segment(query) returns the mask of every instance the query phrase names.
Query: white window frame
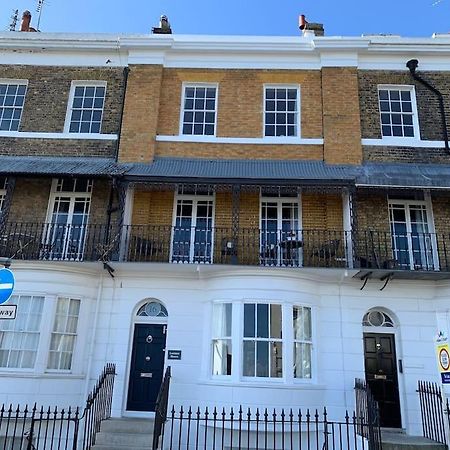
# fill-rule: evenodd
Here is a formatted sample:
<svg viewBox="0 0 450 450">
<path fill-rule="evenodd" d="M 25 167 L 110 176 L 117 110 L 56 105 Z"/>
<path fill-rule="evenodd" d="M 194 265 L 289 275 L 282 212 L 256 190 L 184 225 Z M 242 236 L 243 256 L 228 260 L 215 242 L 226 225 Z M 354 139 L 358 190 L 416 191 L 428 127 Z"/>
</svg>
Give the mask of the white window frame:
<svg viewBox="0 0 450 450">
<path fill-rule="evenodd" d="M 267 202 L 277 203 L 277 232 L 281 229 L 279 228 L 280 220 L 280 209 L 283 203 L 297 203 L 298 211 L 298 230 L 293 230 L 300 239 L 303 239 L 303 235 L 302 230 L 303 226 L 302 223 L 302 202 L 301 193 L 298 193 L 298 195 L 290 197 L 278 196 L 279 197 L 268 196 L 264 195 L 261 191 L 260 195 L 259 210 L 260 247 L 262 240 L 262 224 L 263 220 L 262 213 L 262 203 L 264 202 L 269 203 Z M 277 265 L 281 265 L 282 259 L 282 254 L 279 247 L 277 247 Z M 300 267 L 303 263 L 303 252 L 302 248 L 298 249 L 299 261 Z"/>
<path fill-rule="evenodd" d="M 398 199 L 388 198 L 388 214 L 389 226 L 392 227 L 391 214 L 391 204 L 400 204 L 405 206 L 408 211 L 410 206 L 420 205 L 425 207 L 427 218 L 427 223 L 431 240 L 432 250 L 432 263 L 434 270 L 439 270 L 439 255 L 437 249 L 436 233 L 434 219 L 431 196 L 428 190 L 424 194 L 424 200 Z M 410 260 L 410 266 L 409 270 L 414 270 L 412 259 L 411 230 L 407 229 L 408 252 Z M 392 240 L 392 254 L 395 258 L 394 247 L 394 243 Z M 410 220 L 408 217 L 406 222 L 410 225 Z M 393 238 L 392 231 L 390 229 L 391 237 L 391 241 Z"/>
<path fill-rule="evenodd" d="M 65 224 L 69 230 L 72 223 L 75 199 L 76 197 L 85 197 L 85 199 L 89 199 L 89 213 L 86 222 L 83 226 L 87 230 L 89 226 L 92 206 L 92 194 L 94 187 L 94 181 L 92 178 L 87 181 L 91 181 L 91 190 L 86 192 L 72 191 L 57 191 L 57 187 L 59 183 L 64 177 L 60 178 L 53 178 L 52 183 L 47 210 L 46 219 L 46 223 L 49 224 L 48 229 L 44 231 L 42 238 L 42 244 L 45 245 L 52 239 L 53 227 L 52 217 L 54 205 L 56 197 L 70 197 L 70 206 L 68 215 L 71 217 L 70 223 Z M 83 256 L 85 241 L 79 253 Z M 67 241 L 64 246 L 65 247 L 63 254 L 67 254 Z M 59 258 L 60 260 L 68 259 L 67 257 Z M 86 232 L 84 235 L 84 241 L 86 240 Z M 67 236 L 63 239 L 67 240 Z"/>
<path fill-rule="evenodd" d="M 32 294 L 26 293 L 15 293 L 14 296 L 18 297 L 18 301 L 19 305 L 17 308 L 19 309 L 20 305 L 20 297 L 37 297 L 42 299 L 42 308 L 39 325 L 37 331 L 32 332 L 37 334 L 37 344 L 35 352 L 34 364 L 33 367 L 0 367 L 0 372 L 34 372 L 36 369 L 41 351 L 42 335 L 43 329 L 45 325 L 46 300 L 45 295 L 36 293 Z M 21 337 L 23 335 L 20 333 L 29 333 L 30 331 L 26 329 L 24 330 L 14 330 L 15 321 L 8 319 L 2 319 L 9 322 L 13 329 L 7 331 L 12 331 Z M 19 350 L 21 349 L 14 348 L 14 350 Z M 11 347 L 8 349 L 11 350 Z"/>
<path fill-rule="evenodd" d="M 409 141 L 414 142 L 421 140 L 417 106 L 416 93 L 414 85 L 381 84 L 377 86 L 377 98 L 379 114 L 379 119 L 381 139 L 387 143 L 399 143 L 400 140 L 405 146 L 405 142 Z M 383 136 L 381 116 L 382 113 L 380 103 L 379 90 L 389 90 L 406 91 L 410 92 L 412 109 L 412 113 L 413 129 L 414 135 L 413 137 L 399 136 Z"/>
<path fill-rule="evenodd" d="M 81 299 L 73 296 L 63 296 L 61 295 L 56 298 L 53 315 L 52 316 L 52 324 L 51 328 L 49 345 L 48 350 L 46 372 L 63 372 L 70 373 L 73 367 L 75 350 L 77 346 L 77 342 L 79 337 L 79 327 L 81 311 L 81 307 L 82 303 Z M 71 351 L 70 369 L 52 368 L 49 367 L 50 361 L 51 343 L 53 335 L 68 336 L 74 336 L 74 342 Z M 77 318 L 76 328 L 74 334 L 66 331 L 59 332 L 54 329 L 55 327 L 57 308 L 59 301 L 68 298 L 69 302 L 73 300 L 79 302 L 79 306 Z M 67 319 L 68 316 L 64 317 Z"/>
<path fill-rule="evenodd" d="M 201 264 L 210 264 L 214 263 L 215 217 L 216 198 L 215 193 L 201 194 L 192 195 L 186 194 L 181 194 L 177 193 L 174 197 L 173 211 L 172 216 L 172 225 L 170 247 L 169 263 L 170 261 L 172 264 L 174 233 L 176 225 L 178 200 L 192 200 L 196 205 L 198 201 L 212 201 L 212 221 L 211 258 L 209 263 L 201 262 Z M 193 265 L 195 234 L 195 228 L 191 228 L 191 235 L 189 257 L 189 261 L 184 263 Z M 193 211 L 192 218 L 193 222 L 197 223 L 197 213 Z M 173 262 L 175 264 L 178 262 Z"/>
<path fill-rule="evenodd" d="M 241 300 L 231 299 L 217 299 L 212 302 L 207 324 L 212 324 L 213 303 L 232 303 L 232 329 L 231 333 L 232 353 L 232 360 L 231 375 L 213 375 L 212 342 L 214 338 L 213 334 L 212 325 L 206 328 L 210 330 L 209 335 L 209 350 L 211 355 L 207 369 L 209 378 L 213 380 L 222 380 L 226 383 L 237 384 L 259 385 L 264 386 L 270 385 L 274 386 L 285 385 L 308 385 L 317 383 L 317 373 L 319 372 L 315 347 L 317 340 L 317 326 L 316 309 L 309 301 L 286 301 L 278 299 L 264 299 L 246 298 Z M 281 304 L 282 324 L 282 339 L 283 357 L 282 366 L 283 376 L 279 378 L 271 377 L 256 377 L 243 376 L 244 309 L 244 304 Z M 293 313 L 294 306 L 307 308 L 311 309 L 311 327 L 312 331 L 311 348 L 311 378 L 294 378 L 294 346 Z"/>
<path fill-rule="evenodd" d="M 95 136 L 102 134 L 102 130 L 104 118 L 106 100 L 107 96 L 107 82 L 100 80 L 72 80 L 69 95 L 66 113 L 64 129 L 64 133 L 74 136 L 75 139 L 77 135 L 93 134 L 91 135 Z M 74 98 L 75 91 L 76 87 L 105 87 L 105 95 L 104 102 L 102 110 L 102 118 L 99 132 L 97 133 L 69 132 L 72 114 Z"/>
<path fill-rule="evenodd" d="M 7 177 L 1 177 L 0 178 L 0 182 L 2 178 L 4 179 L 4 181 L 3 186 L 1 183 L 0 186 L 0 213 L 1 213 L 4 201 L 6 197 L 7 187 L 8 181 Z"/>
<path fill-rule="evenodd" d="M 19 132 L 22 120 L 28 89 L 28 80 L 26 79 L 14 79 L 0 78 L 0 84 L 15 85 L 25 85 L 24 103 L 21 109 L 21 112 L 18 126 L 17 130 L 4 130 L 1 132 L 14 133 Z"/>
<path fill-rule="evenodd" d="M 263 84 L 263 108 L 262 106 L 263 117 L 262 123 L 263 123 L 262 135 L 264 140 L 271 140 L 280 141 L 285 140 L 289 141 L 301 139 L 301 89 L 300 85 L 294 84 Z M 295 89 L 297 92 L 297 121 L 295 124 L 297 128 L 297 134 L 293 136 L 266 136 L 266 91 L 271 88 L 278 89 Z"/>
<path fill-rule="evenodd" d="M 85 297 L 71 294 L 49 295 L 42 292 L 23 291 L 13 294 L 19 296 L 29 296 L 44 297 L 44 302 L 42 312 L 42 316 L 39 331 L 39 341 L 37 349 L 35 364 L 33 368 L 12 368 L 0 367 L 0 373 L 9 374 L 17 373 L 20 374 L 38 374 L 44 377 L 48 374 L 49 376 L 54 377 L 58 375 L 64 376 L 69 375 L 81 376 L 83 371 L 84 357 L 84 351 L 89 332 L 88 334 L 86 327 L 90 307 Z M 54 323 L 57 299 L 61 297 L 67 297 L 76 299 L 80 301 L 80 307 L 78 319 L 77 334 L 72 355 L 72 362 L 70 370 L 56 369 L 47 369 L 49 356 L 51 337 Z"/>
<path fill-rule="evenodd" d="M 255 379 L 260 380 L 279 380 L 285 378 L 286 362 L 285 364 L 286 352 L 286 344 L 282 338 L 274 338 L 270 337 L 270 321 L 269 324 L 269 337 L 265 338 L 256 336 L 252 337 L 248 337 L 244 336 L 244 327 L 245 305 L 254 305 L 256 314 L 255 319 L 255 335 L 257 328 L 257 311 L 258 305 L 267 305 L 269 308 L 269 318 L 270 316 L 270 306 L 279 306 L 281 314 L 281 336 L 284 336 L 286 318 L 283 304 L 278 301 L 256 302 L 250 300 L 248 301 L 244 301 L 242 311 L 242 332 L 240 345 L 242 354 L 240 363 L 241 367 L 241 375 L 244 380 L 250 379 L 251 380 Z M 256 342 L 281 343 L 282 354 L 281 369 L 282 373 L 281 377 L 273 376 L 270 375 L 271 361 L 270 354 L 271 346 L 269 346 L 269 376 L 260 376 L 256 375 L 256 365 L 255 368 L 255 376 L 244 375 L 244 364 L 243 360 L 244 356 L 244 343 L 247 341 Z M 255 363 L 258 361 L 255 348 Z"/>
<path fill-rule="evenodd" d="M 234 323 L 233 316 L 233 302 L 229 301 L 216 301 L 212 303 L 212 309 L 211 332 L 210 342 L 211 360 L 211 375 L 215 378 L 219 378 L 228 379 L 232 376 L 234 368 L 236 364 L 233 343 L 233 327 Z M 231 374 L 214 374 L 214 342 L 220 340 L 229 340 L 231 344 L 231 352 L 232 356 L 231 367 Z M 214 332 L 214 311 L 216 305 L 231 305 L 231 327 L 230 336 L 220 335 L 216 335 Z"/>
<path fill-rule="evenodd" d="M 179 136 L 196 137 L 207 137 L 211 138 L 216 137 L 217 133 L 218 104 L 219 92 L 219 83 L 191 82 L 182 82 L 182 90 L 180 110 L 179 131 Z M 194 88 L 198 87 L 211 88 L 215 88 L 215 108 L 214 113 L 215 117 L 214 124 L 214 132 L 212 135 L 200 134 L 202 135 L 190 134 L 183 134 L 184 117 L 185 93 L 187 88 Z M 195 112 L 195 108 L 193 111 Z"/>
</svg>

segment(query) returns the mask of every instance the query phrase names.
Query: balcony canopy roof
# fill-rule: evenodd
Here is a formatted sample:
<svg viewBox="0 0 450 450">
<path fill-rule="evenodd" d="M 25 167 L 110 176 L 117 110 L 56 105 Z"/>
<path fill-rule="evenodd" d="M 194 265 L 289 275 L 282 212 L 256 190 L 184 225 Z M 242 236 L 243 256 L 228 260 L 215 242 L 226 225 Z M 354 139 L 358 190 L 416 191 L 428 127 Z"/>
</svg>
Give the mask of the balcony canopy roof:
<svg viewBox="0 0 450 450">
<path fill-rule="evenodd" d="M 122 176 L 129 182 L 178 182 L 270 185 L 314 185 L 372 187 L 450 189 L 450 165 L 440 164 L 374 163 L 366 163 L 361 166 L 349 165 L 333 165 L 318 161 L 282 160 L 215 160 L 195 158 L 157 158 L 151 163 L 118 163 L 112 158 L 80 157 L 4 156 L 0 156 L 0 175 L 67 176 L 109 177 Z"/>
<path fill-rule="evenodd" d="M 264 184 L 276 182 L 278 184 L 312 184 L 349 185 L 353 184 L 357 173 L 357 167 L 348 165 L 330 165 L 320 161 L 276 160 L 218 160 L 174 158 L 157 158 L 152 164 L 137 163 L 132 165 L 126 173 L 126 178 L 132 181 L 145 181 L 149 179 L 163 181 L 218 181 L 224 183 Z"/>
<path fill-rule="evenodd" d="M 394 187 L 450 189 L 450 165 L 440 164 L 418 164 L 396 163 L 367 163 L 357 169 L 359 173 L 356 179 L 356 185 L 362 187 L 362 186 L 373 187 Z"/>
<path fill-rule="evenodd" d="M 50 157 L 28 156 L 0 156 L 0 175 L 19 175 L 62 176 L 102 176 L 104 177 L 118 175 L 122 174 L 126 167 L 122 167 L 118 165 L 113 158 L 77 157 Z"/>
</svg>

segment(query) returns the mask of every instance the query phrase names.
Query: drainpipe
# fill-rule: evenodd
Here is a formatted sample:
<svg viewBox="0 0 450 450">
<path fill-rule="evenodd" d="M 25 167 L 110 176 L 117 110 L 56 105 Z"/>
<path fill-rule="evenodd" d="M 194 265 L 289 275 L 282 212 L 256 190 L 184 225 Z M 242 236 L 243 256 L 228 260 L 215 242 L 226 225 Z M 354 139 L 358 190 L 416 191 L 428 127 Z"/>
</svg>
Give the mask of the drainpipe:
<svg viewBox="0 0 450 450">
<path fill-rule="evenodd" d="M 444 136 L 445 148 L 446 153 L 450 154 L 449 142 L 448 138 L 447 127 L 443 97 L 441 92 L 431 85 L 425 80 L 420 77 L 416 72 L 418 65 L 418 59 L 410 59 L 406 64 L 413 78 L 435 94 L 438 98 L 441 115 L 441 123 L 443 135 Z"/>
<path fill-rule="evenodd" d="M 104 271 L 101 267 L 100 272 L 100 278 L 98 282 L 97 293 L 94 316 L 93 321 L 93 326 L 91 340 L 89 347 L 88 362 L 85 381 L 83 402 L 86 399 L 90 389 L 90 377 L 94 355 L 95 345 L 95 341 L 97 337 L 98 320 L 99 316 L 100 304 L 102 298 L 103 288 L 103 283 Z"/>
<path fill-rule="evenodd" d="M 124 83 L 123 90 L 119 123 L 118 136 L 115 153 L 115 162 L 117 162 L 119 157 L 120 144 L 122 127 L 124 111 L 124 106 L 127 87 L 129 71 L 130 71 L 129 67 L 125 67 L 123 70 L 123 77 Z M 112 213 L 116 211 L 116 208 L 113 208 L 114 192 L 117 188 L 118 182 L 117 176 L 113 176 L 111 181 L 111 185 L 109 195 L 107 211 L 107 218 L 105 238 L 105 243 L 108 241 L 109 237 L 111 223 L 112 217 Z"/>
</svg>

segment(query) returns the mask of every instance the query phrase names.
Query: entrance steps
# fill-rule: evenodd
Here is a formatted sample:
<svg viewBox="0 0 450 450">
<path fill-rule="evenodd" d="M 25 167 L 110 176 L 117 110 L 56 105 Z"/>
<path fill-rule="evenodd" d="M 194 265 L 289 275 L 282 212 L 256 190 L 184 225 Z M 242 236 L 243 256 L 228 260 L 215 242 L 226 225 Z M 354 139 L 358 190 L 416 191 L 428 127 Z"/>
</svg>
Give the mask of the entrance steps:
<svg viewBox="0 0 450 450">
<path fill-rule="evenodd" d="M 421 436 L 412 436 L 405 434 L 403 430 L 399 429 L 382 429 L 381 436 L 382 446 L 383 450 L 447 450 L 447 446 L 423 437 Z"/>
<path fill-rule="evenodd" d="M 96 441 L 91 450 L 147 450 L 152 447 L 154 418 L 145 419 L 129 418 L 110 418 L 101 423 L 100 431 L 96 436 Z"/>
</svg>

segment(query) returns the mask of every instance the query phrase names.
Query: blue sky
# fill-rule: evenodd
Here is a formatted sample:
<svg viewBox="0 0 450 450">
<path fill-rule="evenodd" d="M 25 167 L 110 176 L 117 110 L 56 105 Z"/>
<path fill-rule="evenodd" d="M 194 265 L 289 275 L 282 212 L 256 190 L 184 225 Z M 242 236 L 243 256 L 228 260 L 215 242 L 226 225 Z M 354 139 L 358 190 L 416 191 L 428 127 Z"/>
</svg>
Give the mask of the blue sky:
<svg viewBox="0 0 450 450">
<path fill-rule="evenodd" d="M 231 34 L 254 35 L 298 35 L 298 15 L 304 13 L 309 21 L 324 23 L 326 35 L 345 35 L 358 36 L 364 33 L 382 33 L 399 34 L 403 36 L 431 36 L 433 32 L 450 33 L 450 0 L 305 0 L 301 1 L 283 0 L 129 0 L 122 1 L 90 0 L 45 0 L 40 25 L 42 31 L 57 32 L 61 31 L 76 32 L 146 33 L 157 24 L 160 14 L 168 15 L 174 32 L 180 34 Z M 37 0 L 0 0 L 0 30 L 7 30 L 11 15 L 14 9 L 24 10 L 29 9 L 33 15 L 32 24 L 36 25 L 37 17 L 36 8 Z"/>
</svg>

